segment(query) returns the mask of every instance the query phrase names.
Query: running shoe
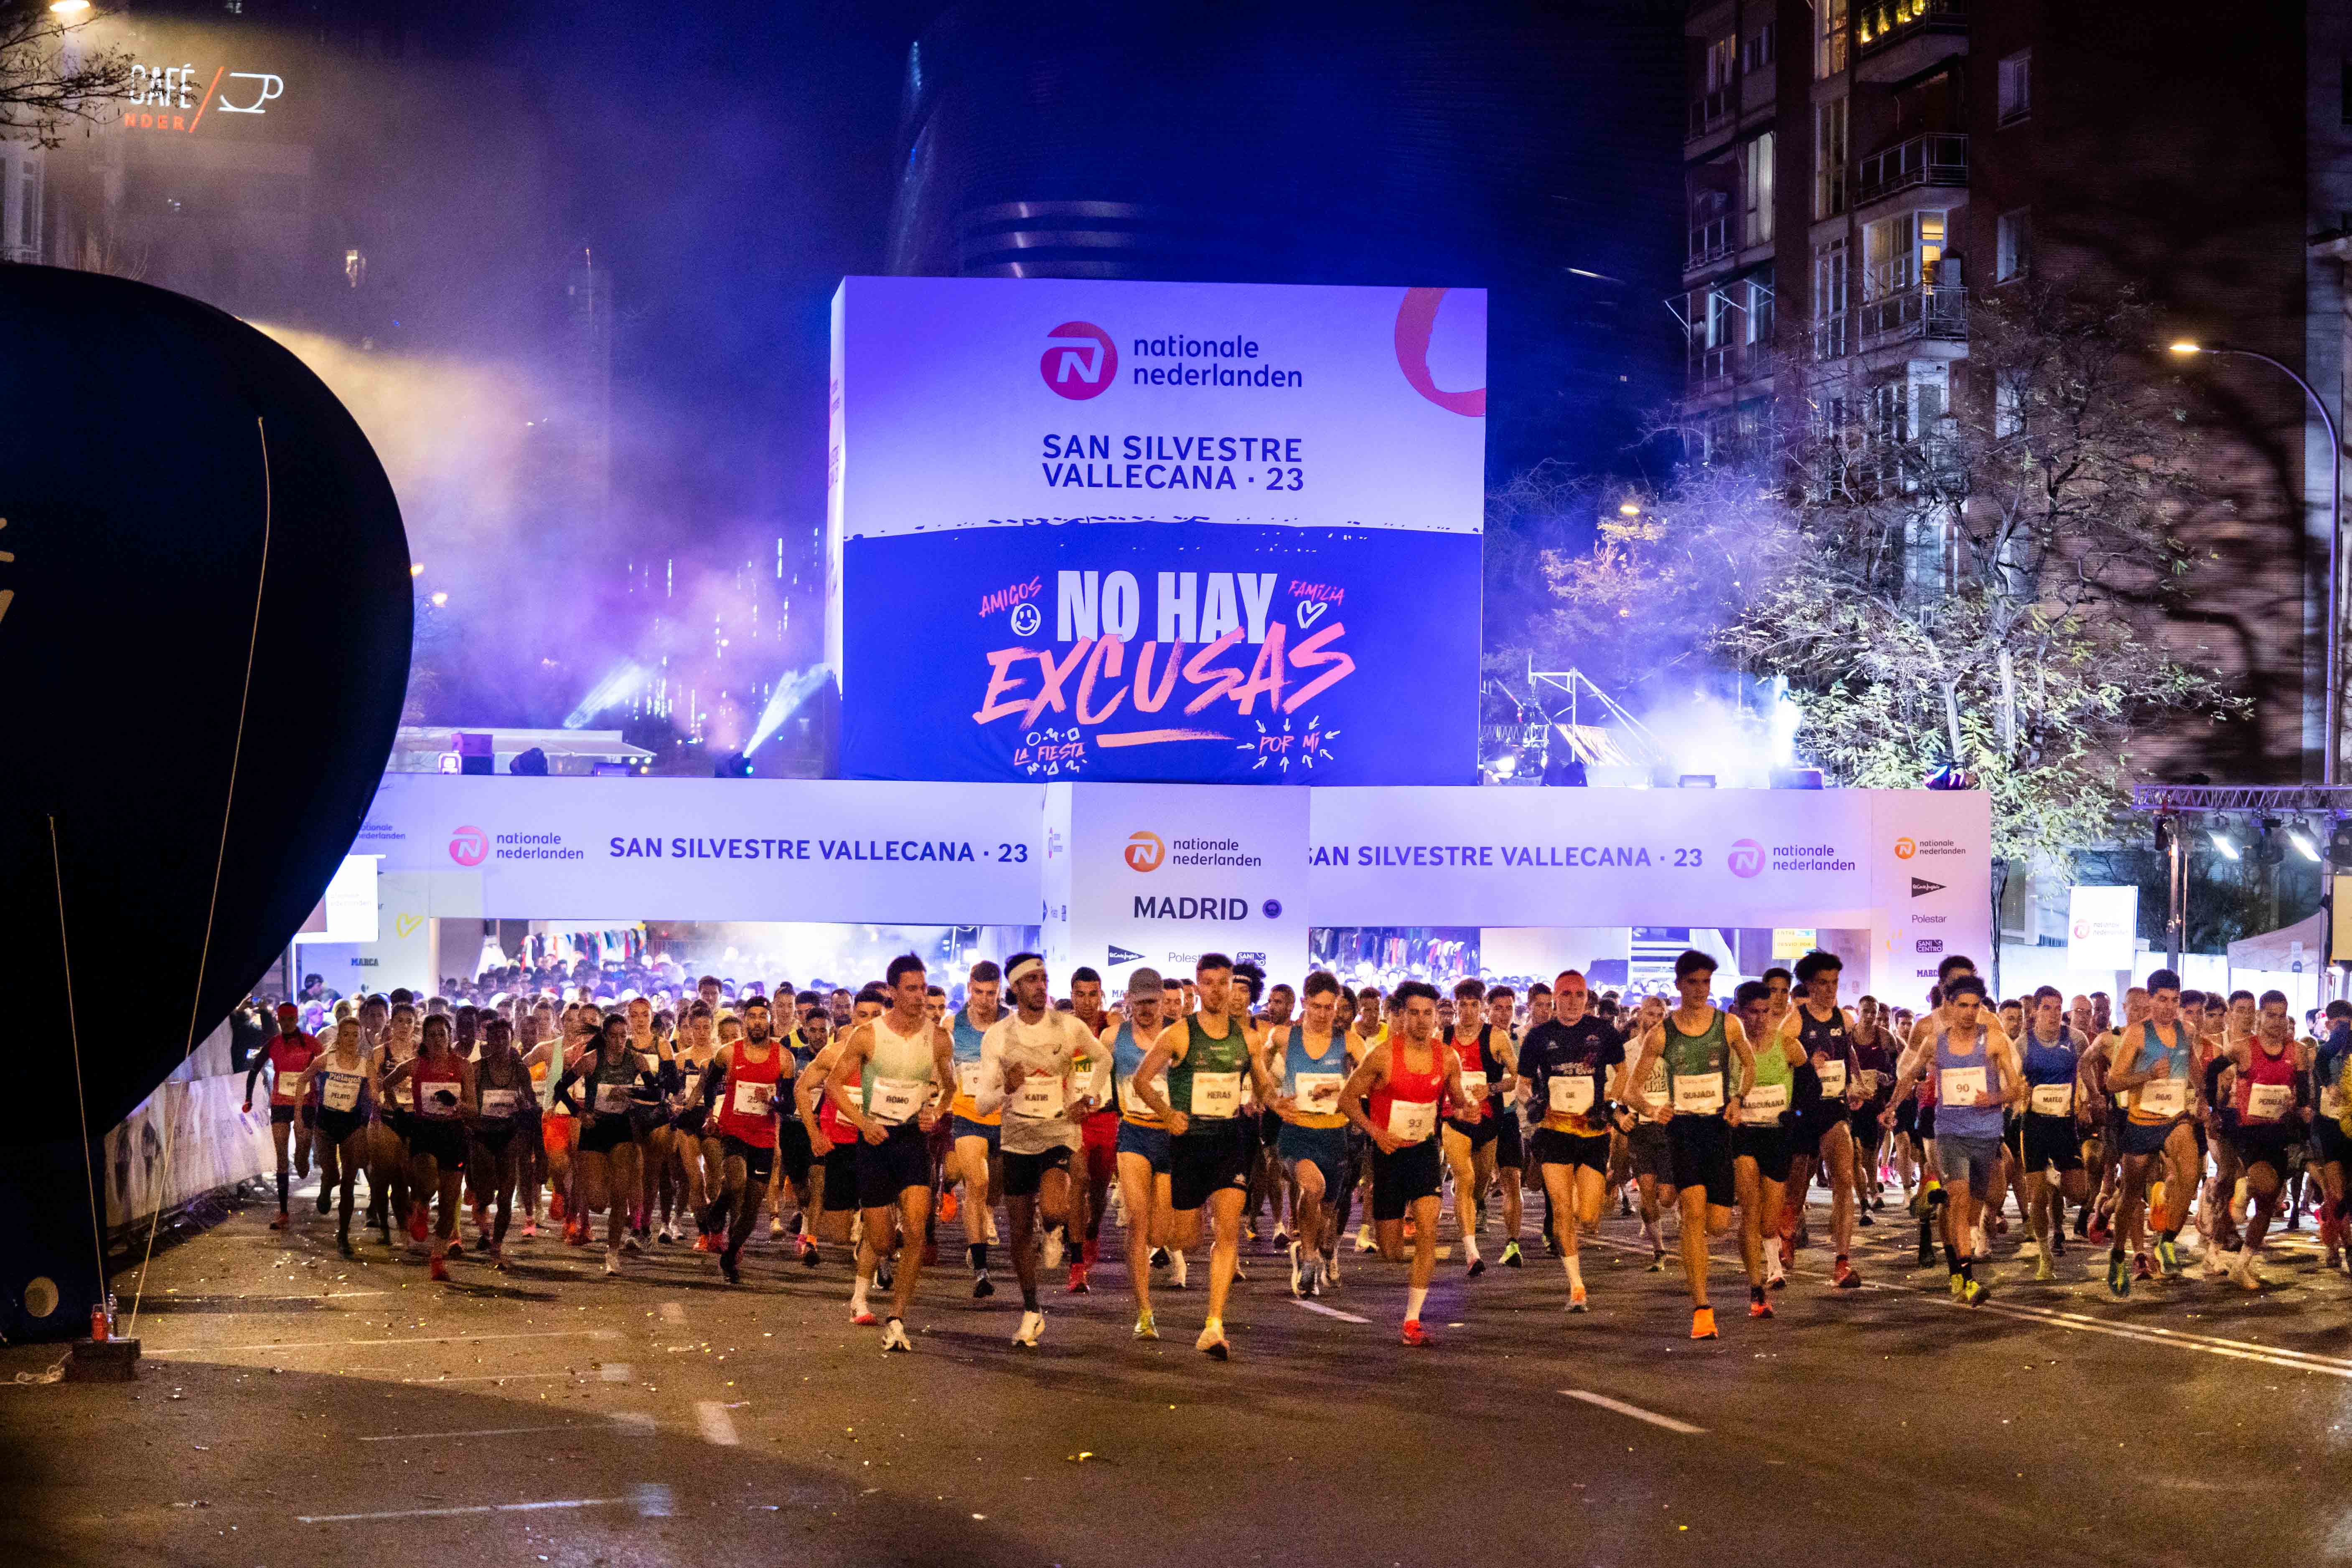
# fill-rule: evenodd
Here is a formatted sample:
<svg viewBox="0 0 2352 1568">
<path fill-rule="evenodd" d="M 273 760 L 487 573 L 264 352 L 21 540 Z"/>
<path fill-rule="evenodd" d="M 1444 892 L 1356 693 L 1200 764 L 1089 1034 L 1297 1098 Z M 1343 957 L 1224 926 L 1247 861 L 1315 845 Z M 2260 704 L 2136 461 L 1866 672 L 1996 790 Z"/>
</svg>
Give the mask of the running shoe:
<svg viewBox="0 0 2352 1568">
<path fill-rule="evenodd" d="M 800 1239 L 799 1255 L 801 1260 L 805 1267 L 813 1268 L 818 1267 L 820 1262 L 819 1251 L 814 1241 L 804 1235 Z"/>
<path fill-rule="evenodd" d="M 1980 1306 L 1990 1294 L 1988 1288 L 1981 1282 L 1971 1278 L 1965 1280 L 1959 1298 L 1963 1304 L 1969 1307 Z"/>
<path fill-rule="evenodd" d="M 1874 1226 L 1875 1222 L 1868 1209 L 1858 1209 L 1856 1215 L 1857 1223 L 1861 1226 L 1866 1227 Z"/>
<path fill-rule="evenodd" d="M 875 1326 L 879 1321 L 877 1315 L 872 1312 L 869 1308 L 862 1308 L 854 1313 L 852 1321 L 854 1326 L 864 1327 Z"/>
<path fill-rule="evenodd" d="M 656 1240 L 663 1245 L 675 1245 L 681 1237 L 674 1220 L 665 1219 L 656 1235 Z"/>
<path fill-rule="evenodd" d="M 2112 1234 L 2104 1216 L 2097 1216 L 2085 1227 L 2078 1231 L 2087 1240 L 2095 1245 L 2105 1245 L 2113 1241 Z"/>
<path fill-rule="evenodd" d="M 1360 1225 L 1354 1239 L 1355 1251 L 1360 1254 L 1367 1254 L 1377 1250 L 1378 1243 L 1373 1237 L 1371 1228 L 1369 1223 Z"/>
<path fill-rule="evenodd" d="M 937 1212 L 938 1219 L 942 1223 L 954 1223 L 960 1211 L 960 1201 L 956 1193 L 951 1190 L 941 1194 Z"/>
<path fill-rule="evenodd" d="M 1048 1273 L 1061 1269 L 1066 1248 L 1060 1226 L 1052 1226 L 1045 1231 L 1043 1247 L 1044 1267 Z"/>
<path fill-rule="evenodd" d="M 406 1227 L 411 1240 L 421 1243 L 426 1239 L 428 1229 L 428 1221 L 424 1204 L 415 1204 L 411 1206 Z"/>
<path fill-rule="evenodd" d="M 784 1234 L 784 1225 L 782 1215 L 772 1214 L 769 1235 L 772 1239 L 781 1239 Z"/>
<path fill-rule="evenodd" d="M 520 1228 L 520 1237 L 525 1239 L 535 1239 L 538 1234 L 538 1227 L 536 1220 L 527 1216 Z"/>
<path fill-rule="evenodd" d="M 1486 1270 L 1486 1266 L 1483 1258 L 1474 1256 L 1468 1262 L 1466 1268 L 1466 1277 L 1472 1279 L 1479 1278 Z"/>
<path fill-rule="evenodd" d="M 316 1198 L 316 1212 L 322 1215 L 330 1211 L 330 1194 L 323 1184 Z"/>
<path fill-rule="evenodd" d="M 489 1247 L 486 1255 L 488 1260 L 493 1268 L 499 1272 L 507 1272 L 509 1266 L 508 1259 L 502 1246 L 495 1245 Z"/>
<path fill-rule="evenodd" d="M 464 1250 L 461 1240 L 453 1234 L 446 1248 L 447 1257 L 456 1258 L 464 1256 Z"/>
<path fill-rule="evenodd" d="M 1967 1280 L 1965 1275 L 1954 1269 L 1949 1275 L 1949 1288 L 1951 1295 L 1957 1300 L 1963 1296 Z"/>
<path fill-rule="evenodd" d="M 1321 1267 L 1318 1272 L 1318 1286 L 1325 1289 L 1338 1289 L 1340 1286 L 1339 1254 L 1336 1247 L 1321 1254 Z"/>
<path fill-rule="evenodd" d="M 1570 1314 L 1585 1314 L 1589 1309 L 1587 1289 L 1582 1285 L 1571 1286 L 1567 1310 Z"/>
<path fill-rule="evenodd" d="M 288 1214 L 281 1212 L 269 1222 L 268 1228 L 274 1231 L 280 1231 L 288 1229 L 290 1224 L 290 1218 Z"/>
<path fill-rule="evenodd" d="M 607 1277 L 620 1274 L 620 1255 L 617 1249 L 607 1247 L 603 1271 Z"/>
<path fill-rule="evenodd" d="M 1274 1234 L 1274 1244 L 1278 1247 L 1287 1247 L 1293 1240 L 1286 1225 L 1277 1221 Z"/>
<path fill-rule="evenodd" d="M 1403 1321 L 1401 1331 L 1400 1340 L 1403 1345 L 1424 1348 L 1433 1347 L 1437 1343 L 1436 1339 L 1425 1331 L 1419 1319 L 1410 1319 Z"/>
<path fill-rule="evenodd" d="M 1695 1341 L 1717 1339 L 1719 1335 L 1711 1308 L 1702 1306 L 1694 1310 L 1690 1338 Z"/>
<path fill-rule="evenodd" d="M 1168 1267 L 1171 1261 L 1171 1255 L 1165 1247 L 1158 1247 L 1151 1249 L 1149 1261 L 1150 1268 L 1160 1268 Z"/>
<path fill-rule="evenodd" d="M 2038 1259 L 2034 1278 L 2037 1282 L 2048 1282 L 2056 1279 L 2055 1270 L 2051 1258 L 2046 1253 Z"/>
<path fill-rule="evenodd" d="M 892 1317 L 885 1327 L 881 1342 L 881 1347 L 885 1352 L 910 1352 L 912 1346 L 901 1320 Z"/>
<path fill-rule="evenodd" d="M 1196 1340 L 1196 1349 L 1221 1362 L 1230 1360 L 1231 1348 L 1220 1326 L 1208 1326 L 1203 1329 Z"/>
<path fill-rule="evenodd" d="M 983 1270 L 975 1276 L 972 1292 L 973 1299 L 987 1299 L 994 1295 L 994 1287 L 987 1273 Z"/>
<path fill-rule="evenodd" d="M 625 1235 L 621 1246 L 623 1252 L 631 1257 L 639 1256 L 643 1249 L 637 1235 L 633 1232 Z"/>
<path fill-rule="evenodd" d="M 2230 1272 L 2230 1278 L 2246 1290 L 2258 1293 L 2263 1289 L 2263 1282 L 2257 1270 L 2254 1254 L 2250 1251 L 2242 1251 L 2237 1255 L 2235 1264 Z"/>
<path fill-rule="evenodd" d="M 338 1248 L 343 1257 L 350 1258 L 355 1256 L 353 1247 L 348 1233 L 339 1233 L 337 1243 Z"/>
<path fill-rule="evenodd" d="M 1761 1297 L 1752 1297 L 1748 1308 L 1748 1317 L 1752 1320 L 1769 1320 L 1775 1317 L 1775 1311 L 1769 1300 Z"/>
<path fill-rule="evenodd" d="M 740 1279 L 738 1254 L 730 1250 L 719 1253 L 719 1267 L 723 1279 L 730 1285 L 740 1284 Z"/>
<path fill-rule="evenodd" d="M 2155 1256 L 2158 1265 L 2168 1273 L 2179 1271 L 2180 1266 L 2176 1246 L 2172 1237 L 2159 1234 L 2155 1243 Z"/>
<path fill-rule="evenodd" d="M 1016 1346 L 1034 1349 L 1042 1340 L 1045 1320 L 1041 1311 L 1024 1310 L 1012 1342 Z"/>
<path fill-rule="evenodd" d="M 1091 1289 L 1087 1277 L 1087 1268 L 1084 1262 L 1070 1265 L 1066 1294 L 1091 1294 Z"/>
<path fill-rule="evenodd" d="M 564 1198 L 561 1192 L 551 1192 L 549 1207 L 551 1223 L 560 1223 L 565 1220 L 568 1215 Z"/>
<path fill-rule="evenodd" d="M 1543 1237 L 1548 1255 L 1554 1259 L 1562 1256 L 1560 1246 L 1554 1233 L 1547 1228 Z"/>
<path fill-rule="evenodd" d="M 1253 1217 L 1245 1221 L 1244 1234 L 1244 1239 L 1251 1242 L 1258 1241 L 1261 1237 L 1259 1226 L 1256 1218 Z"/>
<path fill-rule="evenodd" d="M 2131 1273 L 2123 1256 L 2118 1253 L 2111 1253 L 2106 1272 L 2107 1284 L 2111 1293 L 2119 1298 L 2126 1298 L 2129 1293 Z"/>
<path fill-rule="evenodd" d="M 1853 1268 L 1849 1258 L 1842 1256 L 1835 1260 L 1832 1280 L 1832 1287 L 1841 1289 L 1858 1289 L 1863 1282 L 1858 1274 Z"/>
<path fill-rule="evenodd" d="M 1524 1267 L 1523 1255 L 1518 1242 L 1514 1239 L 1507 1242 L 1500 1260 L 1506 1268 L 1519 1268 Z"/>
<path fill-rule="evenodd" d="M 1659 1273 L 1664 1271 L 1665 1267 L 1666 1254 L 1663 1247 L 1654 1246 L 1652 1259 L 1645 1268 L 1646 1273 Z"/>
<path fill-rule="evenodd" d="M 1776 1261 L 1769 1268 L 1766 1283 L 1768 1289 L 1778 1290 L 1785 1289 L 1787 1284 L 1787 1275 L 1782 1266 Z"/>
<path fill-rule="evenodd" d="M 2146 1252 L 2135 1254 L 2133 1264 L 2133 1278 L 2138 1280 L 2153 1280 L 2157 1276 L 2157 1272 L 2151 1264 L 2149 1257 Z"/>
<path fill-rule="evenodd" d="M 1150 1310 L 1143 1310 L 1139 1312 L 1133 1327 L 1132 1337 L 1137 1340 L 1158 1340 L 1159 1336 L 1154 1315 Z"/>
<path fill-rule="evenodd" d="M 429 1279 L 437 1281 L 446 1281 L 450 1278 L 444 1258 L 436 1257 L 431 1259 L 429 1269 Z"/>
</svg>

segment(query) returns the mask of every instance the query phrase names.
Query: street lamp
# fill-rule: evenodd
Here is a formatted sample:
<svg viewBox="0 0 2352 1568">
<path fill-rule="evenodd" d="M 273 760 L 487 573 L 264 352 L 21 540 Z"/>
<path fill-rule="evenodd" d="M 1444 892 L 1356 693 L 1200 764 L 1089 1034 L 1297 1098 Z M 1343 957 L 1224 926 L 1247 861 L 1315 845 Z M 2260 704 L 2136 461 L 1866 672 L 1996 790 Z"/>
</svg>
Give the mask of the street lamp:
<svg viewBox="0 0 2352 1568">
<path fill-rule="evenodd" d="M 90 6 L 90 0 L 53 0 L 47 8 L 51 13 L 61 16 L 71 16 L 89 10 Z"/>
<path fill-rule="evenodd" d="M 2325 752 L 2323 755 L 2323 784 L 2336 784 L 2340 721 L 2341 638 L 2342 445 L 2336 420 L 2315 389 L 2302 375 L 2278 359 L 2260 352 L 2220 344 L 2203 344 L 2185 339 L 2169 344 L 2169 353 L 2181 356 L 2201 354 L 2253 358 L 2271 365 L 2295 382 L 2319 415 L 2328 434 L 2331 461 L 2330 514 L 2326 617 Z"/>
</svg>

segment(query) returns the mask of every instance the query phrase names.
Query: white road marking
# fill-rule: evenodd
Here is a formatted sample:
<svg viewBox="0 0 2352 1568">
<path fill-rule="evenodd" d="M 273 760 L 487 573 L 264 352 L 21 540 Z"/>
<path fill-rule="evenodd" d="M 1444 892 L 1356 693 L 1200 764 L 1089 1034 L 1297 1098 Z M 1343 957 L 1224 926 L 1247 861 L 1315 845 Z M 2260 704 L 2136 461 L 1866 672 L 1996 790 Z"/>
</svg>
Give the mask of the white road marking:
<svg viewBox="0 0 2352 1568">
<path fill-rule="evenodd" d="M 548 1425 L 503 1428 L 419 1433 L 397 1433 L 360 1436 L 358 1440 L 363 1442 L 440 1440 L 583 1429 L 575 1426 L 564 1425 Z"/>
<path fill-rule="evenodd" d="M 1315 1302 L 1291 1297 L 1291 1303 L 1300 1309 L 1351 1323 L 1361 1324 L 1369 1322 L 1369 1319 Z"/>
<path fill-rule="evenodd" d="M 673 1325 L 683 1325 L 688 1319 L 683 1302 L 667 1301 L 659 1305 L 660 1319 L 666 1323 Z"/>
<path fill-rule="evenodd" d="M 610 1417 L 613 1424 L 625 1436 L 650 1437 L 656 1435 L 656 1424 L 654 1416 L 650 1413 L 637 1412 L 615 1412 Z"/>
<path fill-rule="evenodd" d="M 698 1402 L 696 1408 L 697 1424 L 703 1440 L 716 1446 L 738 1446 L 739 1440 L 734 1425 L 727 1410 L 719 1402 L 707 1400 Z"/>
<path fill-rule="evenodd" d="M 507 1511 L 536 1511 L 640 1504 L 639 1497 L 536 1500 L 523 1502 L 366 1512 L 322 1516 L 295 1516 L 297 1521 L 309 1524 L 386 1521 L 406 1519 L 478 1515 Z"/>
<path fill-rule="evenodd" d="M 1683 1435 L 1702 1435 L 1706 1428 L 1639 1407 L 1593 1392 L 1575 1389 L 1564 1389 L 1559 1392 L 1566 1396 Z"/>
<path fill-rule="evenodd" d="M 602 1340 L 620 1338 L 619 1331 L 608 1329 L 517 1331 L 484 1334 L 459 1334 L 407 1338 L 327 1340 L 306 1342 L 269 1342 L 226 1345 L 206 1345 L 145 1350 L 148 1356 L 187 1353 L 215 1353 L 233 1351 L 279 1351 L 315 1348 L 341 1348 L 362 1346 L 441 1343 L 469 1343 L 493 1341 L 567 1337 L 588 1337 Z"/>
<path fill-rule="evenodd" d="M 631 1380 L 633 1370 L 630 1363 L 606 1363 L 599 1370 L 600 1380 L 606 1383 L 624 1383 Z"/>
<path fill-rule="evenodd" d="M 499 1383 L 513 1381 L 576 1377 L 582 1375 L 572 1370 L 551 1372 L 489 1373 L 432 1377 L 412 1377 L 400 1379 L 404 1384 L 431 1386 L 446 1383 L 484 1382 Z"/>
</svg>

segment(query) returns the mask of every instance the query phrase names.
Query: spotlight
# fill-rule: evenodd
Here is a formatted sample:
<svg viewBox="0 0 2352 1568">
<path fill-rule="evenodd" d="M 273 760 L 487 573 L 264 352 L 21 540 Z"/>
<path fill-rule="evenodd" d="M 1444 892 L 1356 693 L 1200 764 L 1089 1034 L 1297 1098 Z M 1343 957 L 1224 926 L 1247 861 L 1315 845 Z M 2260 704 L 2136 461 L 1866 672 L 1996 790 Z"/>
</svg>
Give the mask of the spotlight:
<svg viewBox="0 0 2352 1568">
<path fill-rule="evenodd" d="M 2287 830 L 2287 838 L 2297 852 L 2307 860 L 2316 863 L 2322 858 L 2312 837 L 2306 830 L 2299 826 Z"/>
<path fill-rule="evenodd" d="M 2335 822 L 2331 830 L 2326 851 L 2326 860 L 2335 868 L 2352 869 L 2352 822 Z"/>
<path fill-rule="evenodd" d="M 1717 776 L 1710 774 L 1696 774 L 1686 773 L 1679 776 L 1677 787 L 1688 789 L 1713 789 L 1717 787 Z"/>
<path fill-rule="evenodd" d="M 2234 841 L 2227 835 L 2227 818 L 2220 818 L 2216 825 L 2209 828 L 2209 837 L 2215 849 L 2230 861 L 2236 862 L 2242 858 L 2241 852 Z"/>
</svg>

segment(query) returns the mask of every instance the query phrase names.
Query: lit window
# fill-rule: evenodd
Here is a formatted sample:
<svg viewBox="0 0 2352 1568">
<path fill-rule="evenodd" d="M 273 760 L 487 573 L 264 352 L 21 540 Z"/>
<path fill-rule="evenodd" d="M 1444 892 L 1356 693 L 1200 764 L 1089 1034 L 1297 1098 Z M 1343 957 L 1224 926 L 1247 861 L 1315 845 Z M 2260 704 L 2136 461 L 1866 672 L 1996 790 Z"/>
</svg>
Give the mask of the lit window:
<svg viewBox="0 0 2352 1568">
<path fill-rule="evenodd" d="M 1848 41 L 1847 26 L 1848 0 L 1816 0 L 1812 7 L 1817 20 L 1815 59 L 1816 79 L 1828 79 L 1843 71 L 1846 68 Z"/>
</svg>

